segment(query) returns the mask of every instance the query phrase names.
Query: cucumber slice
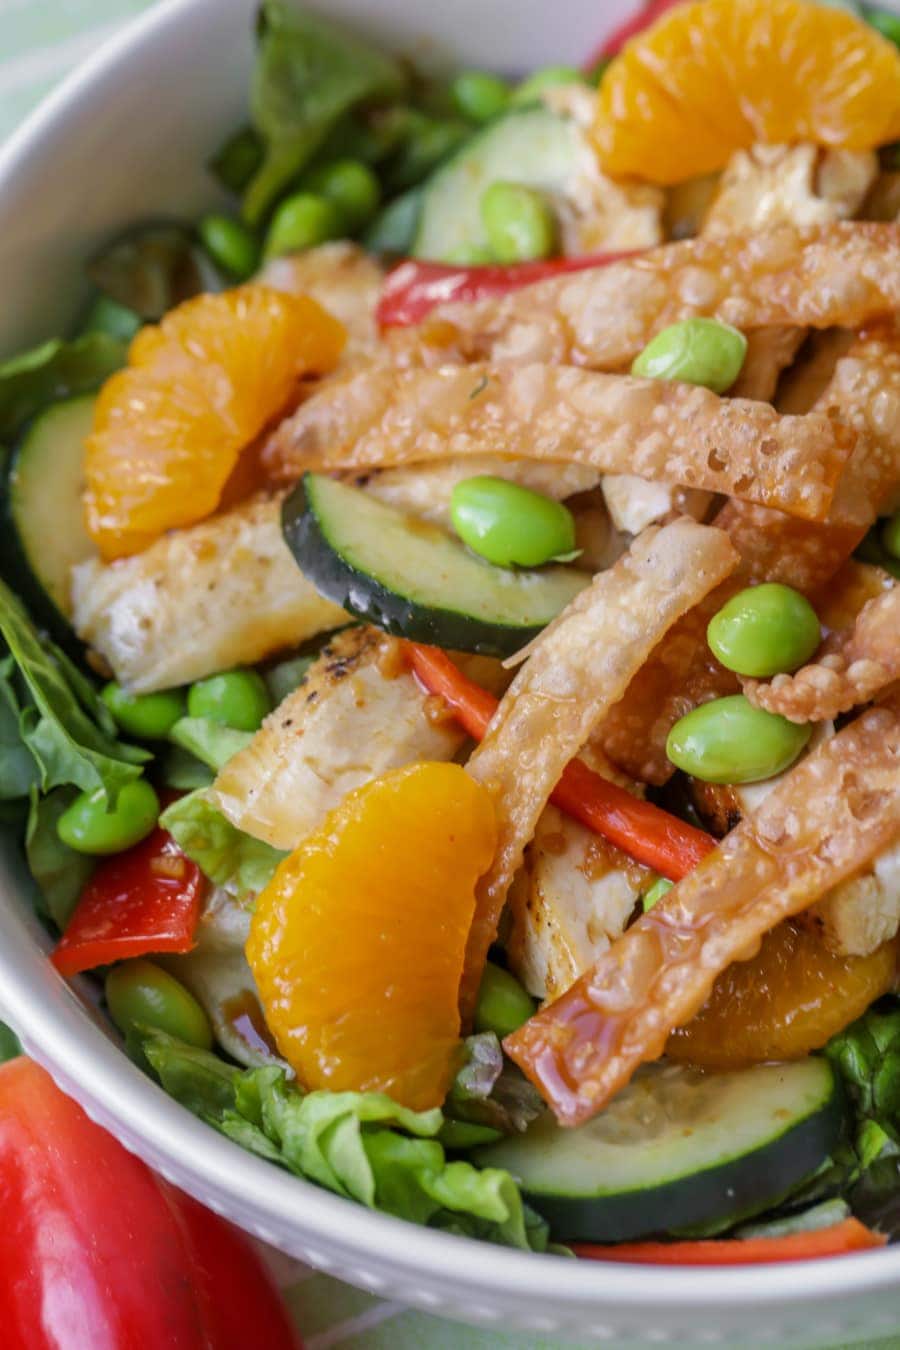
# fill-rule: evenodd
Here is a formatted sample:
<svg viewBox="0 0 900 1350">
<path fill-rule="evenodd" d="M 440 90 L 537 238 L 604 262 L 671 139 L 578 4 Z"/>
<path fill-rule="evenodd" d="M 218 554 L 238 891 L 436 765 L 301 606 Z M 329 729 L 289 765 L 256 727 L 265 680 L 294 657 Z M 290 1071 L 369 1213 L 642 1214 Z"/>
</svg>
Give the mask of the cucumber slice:
<svg viewBox="0 0 900 1350">
<path fill-rule="evenodd" d="M 88 394 L 54 402 L 29 423 L 12 457 L 7 478 L 5 500 L 7 523 L 3 543 L 4 560 L 28 604 L 44 619 L 58 629 L 70 612 L 69 583 L 71 567 L 96 553 L 84 523 L 81 498 L 84 442 L 91 428 L 95 394 Z"/>
<path fill-rule="evenodd" d="M 480 201 L 485 188 L 497 180 L 512 181 L 551 193 L 564 191 L 577 173 L 582 147 L 580 135 L 574 123 L 538 105 L 508 113 L 468 140 L 463 148 L 433 174 L 423 187 L 422 208 L 411 254 L 417 258 L 452 261 L 455 257 L 473 249 L 488 249 L 488 240 L 481 220 Z"/>
<path fill-rule="evenodd" d="M 827 1159 L 842 1132 L 843 1110 L 839 1087 L 829 1063 L 817 1057 L 791 1063 L 763 1065 L 737 1072 L 707 1075 L 686 1066 L 662 1063 L 646 1067 L 597 1118 L 576 1129 L 562 1129 L 547 1112 L 525 1134 L 479 1150 L 474 1156 L 481 1165 L 505 1168 L 518 1178 L 529 1201 L 548 1221 L 557 1240 L 618 1241 L 742 1219 L 771 1207 Z"/>
<path fill-rule="evenodd" d="M 436 526 L 384 504 L 362 490 L 316 474 L 308 474 L 283 504 L 283 532 L 301 571 L 321 594 L 355 615 L 392 634 L 448 648 L 498 656 L 509 656 L 537 635 L 590 580 L 587 574 L 570 567 L 552 566 L 536 571 L 512 571 L 478 560 L 461 543 Z"/>
</svg>

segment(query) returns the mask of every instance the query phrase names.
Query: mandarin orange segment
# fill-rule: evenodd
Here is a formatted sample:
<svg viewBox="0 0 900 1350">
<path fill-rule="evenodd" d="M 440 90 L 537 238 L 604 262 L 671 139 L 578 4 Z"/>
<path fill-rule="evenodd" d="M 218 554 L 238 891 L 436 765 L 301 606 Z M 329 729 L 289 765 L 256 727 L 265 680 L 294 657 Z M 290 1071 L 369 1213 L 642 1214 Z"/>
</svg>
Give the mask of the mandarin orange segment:
<svg viewBox="0 0 900 1350">
<path fill-rule="evenodd" d="M 888 942 L 869 956 L 839 956 L 830 952 L 815 930 L 788 921 L 768 933 L 754 959 L 734 964 L 717 978 L 709 1000 L 693 1020 L 670 1035 L 665 1052 L 672 1059 L 715 1070 L 734 1069 L 769 1060 L 791 1060 L 820 1048 L 834 1035 L 859 1016 L 893 984 L 897 963 L 897 941 Z"/>
<path fill-rule="evenodd" d="M 735 150 L 760 142 L 775 144 L 803 142 L 862 150 L 900 138 L 900 55 L 895 46 L 852 13 L 805 0 L 701 0 L 675 8 L 627 44 L 605 73 L 598 97 L 595 138 L 603 169 L 615 176 L 633 176 L 667 185 L 723 168 Z"/>
<path fill-rule="evenodd" d="M 269 1023 L 281 1053 L 308 1089 L 383 1091 L 408 1108 L 426 1109 L 442 1103 L 455 1068 L 460 1030 L 458 993 L 467 939 L 474 912 L 476 881 L 489 867 L 497 841 L 491 794 L 456 764 L 427 762 L 398 769 L 352 792 L 280 867 L 257 900 L 246 951 Z"/>
<path fill-rule="evenodd" d="M 106 382 L 99 396 L 85 453 L 85 502 L 88 530 L 106 560 L 141 551 L 167 530 L 192 524 L 214 512 L 242 452 L 287 404 L 301 376 L 330 371 L 338 361 L 345 338 L 344 328 L 311 298 L 280 293 L 266 286 L 250 284 L 222 294 L 200 296 L 177 307 L 159 323 L 137 333 L 129 352 L 129 367 Z"/>
</svg>

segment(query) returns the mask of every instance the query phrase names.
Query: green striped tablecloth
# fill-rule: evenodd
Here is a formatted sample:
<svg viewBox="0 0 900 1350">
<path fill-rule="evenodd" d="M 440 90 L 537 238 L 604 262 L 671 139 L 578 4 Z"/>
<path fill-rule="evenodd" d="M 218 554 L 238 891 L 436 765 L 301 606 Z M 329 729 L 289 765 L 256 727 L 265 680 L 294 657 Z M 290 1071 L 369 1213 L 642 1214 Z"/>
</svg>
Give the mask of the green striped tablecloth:
<svg viewBox="0 0 900 1350">
<path fill-rule="evenodd" d="M 380 1301 L 331 1278 L 276 1259 L 276 1269 L 309 1350 L 437 1350 L 557 1350 L 556 1343 L 519 1335 L 508 1336 L 466 1328 Z M 0 138 L 9 133 L 41 98 L 127 20 L 150 7 L 154 0 L 0 0 Z M 856 1350 L 900 1350 L 900 1338 L 894 1338 Z"/>
</svg>

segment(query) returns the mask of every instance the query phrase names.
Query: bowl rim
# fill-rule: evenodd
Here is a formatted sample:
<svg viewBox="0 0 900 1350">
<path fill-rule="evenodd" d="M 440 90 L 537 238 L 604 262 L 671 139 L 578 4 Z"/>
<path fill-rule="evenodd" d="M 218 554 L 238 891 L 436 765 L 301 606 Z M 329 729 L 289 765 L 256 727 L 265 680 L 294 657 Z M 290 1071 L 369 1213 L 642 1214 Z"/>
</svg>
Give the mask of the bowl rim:
<svg viewBox="0 0 900 1350">
<path fill-rule="evenodd" d="M 330 1193 L 251 1154 L 193 1116 L 143 1075 L 89 1018 L 69 988 L 40 952 L 47 997 L 35 1001 L 32 981 L 38 946 L 27 933 L 26 920 L 13 915 L 12 943 L 0 949 L 0 982 L 4 1012 L 31 1052 L 72 1093 L 119 1131 L 127 1147 L 155 1155 L 152 1164 L 208 1205 L 223 1196 L 222 1210 L 237 1222 L 251 1222 L 256 1235 L 278 1242 L 269 1226 L 295 1232 L 298 1244 L 320 1240 L 341 1249 L 349 1262 L 370 1259 L 416 1276 L 529 1303 L 570 1301 L 575 1309 L 610 1310 L 751 1308 L 763 1302 L 794 1308 L 821 1297 L 830 1303 L 843 1295 L 881 1290 L 900 1283 L 900 1246 L 802 1263 L 802 1280 L 796 1263 L 727 1268 L 685 1268 L 571 1261 L 557 1256 L 521 1252 L 415 1225 Z M 163 0 L 125 24 L 50 94 L 0 148 L 0 192 L 30 157 L 51 153 L 55 130 L 81 100 L 118 75 L 120 66 L 140 62 L 140 49 L 150 38 L 160 38 L 205 10 L 213 22 L 219 0 Z M 20 904 L 13 885 L 1 887 L 0 901 Z"/>
</svg>

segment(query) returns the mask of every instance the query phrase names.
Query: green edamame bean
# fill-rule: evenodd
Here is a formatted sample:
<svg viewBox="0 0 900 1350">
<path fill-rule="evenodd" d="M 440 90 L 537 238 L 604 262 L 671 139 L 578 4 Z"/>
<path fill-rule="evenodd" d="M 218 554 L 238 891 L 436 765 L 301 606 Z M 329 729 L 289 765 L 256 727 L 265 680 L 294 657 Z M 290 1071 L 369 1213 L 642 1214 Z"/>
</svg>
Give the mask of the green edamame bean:
<svg viewBox="0 0 900 1350">
<path fill-rule="evenodd" d="M 473 122 L 484 123 L 497 116 L 505 110 L 510 101 L 511 91 L 508 83 L 499 77 L 484 71 L 472 70 L 458 74 L 451 87 L 451 94 L 457 110 L 462 116 Z"/>
<path fill-rule="evenodd" d="M 553 559 L 570 557 L 575 548 L 575 525 L 570 511 L 561 503 L 502 478 L 483 475 L 463 480 L 454 487 L 451 497 L 451 519 L 457 534 L 472 550 L 498 566 L 538 566 Z"/>
<path fill-rule="evenodd" d="M 475 244 L 462 244 L 445 254 L 442 260 L 446 263 L 463 267 L 485 265 L 495 262 L 494 256 L 488 248 Z"/>
<path fill-rule="evenodd" d="M 754 707 L 743 695 L 733 695 L 701 705 L 680 719 L 672 728 L 667 739 L 666 750 L 669 760 L 685 772 L 702 781 L 733 784 L 756 782 L 772 777 L 787 768 L 798 756 L 809 740 L 812 729 L 811 725 L 796 725 L 781 716 Z"/>
<path fill-rule="evenodd" d="M 657 902 L 672 888 L 674 883 L 668 879 L 663 877 L 659 877 L 642 897 L 642 906 L 645 913 L 652 909 Z"/>
<path fill-rule="evenodd" d="M 202 1006 L 180 982 L 155 963 L 142 959 L 133 959 L 115 966 L 106 976 L 105 987 L 106 1000 L 112 1020 L 124 1036 L 139 1035 L 142 1028 L 158 1029 L 188 1044 L 205 1049 L 211 1049 L 213 1037 L 209 1020 Z"/>
<path fill-rule="evenodd" d="M 238 669 L 213 676 L 192 685 L 188 693 L 188 715 L 193 718 L 205 718 L 236 730 L 251 732 L 256 731 L 273 706 L 265 682 L 256 671 Z"/>
<path fill-rule="evenodd" d="M 125 732 L 138 738 L 151 740 L 164 739 L 177 721 L 184 715 L 186 706 L 185 696 L 182 690 L 169 690 L 143 695 L 130 694 L 114 681 L 104 687 L 101 696 L 118 726 Z"/>
<path fill-rule="evenodd" d="M 806 663 L 819 645 L 821 633 L 818 617 L 807 599 L 792 588 L 776 583 L 766 583 L 740 591 L 717 612 L 708 625 L 707 638 L 711 651 L 726 668 L 745 676 L 764 678 L 780 673 L 791 673 Z"/>
<path fill-rule="evenodd" d="M 259 243 L 251 230 L 238 220 L 220 213 L 211 213 L 200 219 L 198 231 L 202 244 L 212 260 L 234 279 L 241 281 L 248 279 L 258 268 L 260 254 Z"/>
<path fill-rule="evenodd" d="M 557 223 L 549 202 L 539 191 L 518 183 L 497 181 L 487 188 L 480 198 L 480 213 L 490 249 L 499 263 L 512 263 L 548 258 L 557 250 Z"/>
<path fill-rule="evenodd" d="M 479 1032 L 493 1031 L 500 1039 L 511 1034 L 534 1014 L 535 1002 L 519 982 L 511 973 L 489 961 L 486 965 L 479 992 L 474 1019 L 475 1030 Z"/>
<path fill-rule="evenodd" d="M 308 191 L 329 201 L 336 207 L 344 222 L 346 230 L 354 235 L 373 218 L 380 203 L 381 191 L 378 179 L 371 169 L 359 160 L 341 159 L 321 166 L 308 174 L 304 185 Z"/>
<path fill-rule="evenodd" d="M 559 64 L 545 67 L 537 70 L 520 83 L 513 91 L 511 100 L 514 105 L 520 105 L 536 101 L 544 90 L 549 88 L 572 83 L 582 84 L 585 82 L 583 72 L 571 66 Z"/>
<path fill-rule="evenodd" d="M 263 261 L 268 261 L 276 257 L 310 248 L 341 236 L 344 230 L 342 215 L 333 202 L 311 193 L 301 192 L 293 195 L 281 203 L 273 217 L 266 236 L 263 252 Z"/>
<path fill-rule="evenodd" d="M 881 542 L 886 552 L 894 559 L 900 559 L 900 509 L 890 517 L 886 521 L 882 527 L 881 534 Z"/>
<path fill-rule="evenodd" d="M 142 777 L 121 787 L 114 807 L 110 811 L 105 793 L 101 788 L 90 793 L 82 792 L 61 815 L 57 823 L 57 832 L 63 843 L 79 853 L 102 856 L 121 852 L 140 842 L 155 828 L 160 812 L 160 803 L 152 786 Z"/>
<path fill-rule="evenodd" d="M 697 317 L 678 322 L 667 327 L 655 336 L 635 359 L 631 368 L 632 375 L 642 377 L 675 380 L 704 386 L 719 394 L 724 393 L 736 380 L 744 361 L 747 345 L 745 336 L 734 327 L 709 318 Z"/>
</svg>

